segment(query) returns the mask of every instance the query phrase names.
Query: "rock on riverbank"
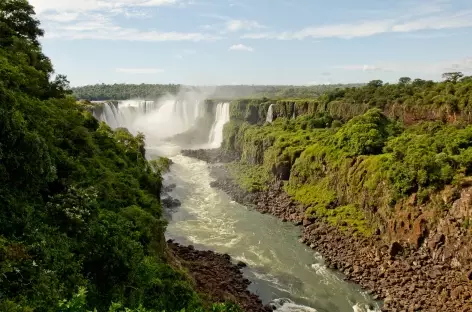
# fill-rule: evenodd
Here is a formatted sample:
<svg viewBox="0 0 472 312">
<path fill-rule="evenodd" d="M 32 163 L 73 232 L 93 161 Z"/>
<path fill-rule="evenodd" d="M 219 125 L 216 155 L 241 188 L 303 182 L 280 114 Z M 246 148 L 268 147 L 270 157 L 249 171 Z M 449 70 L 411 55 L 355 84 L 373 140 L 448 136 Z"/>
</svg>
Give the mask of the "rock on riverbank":
<svg viewBox="0 0 472 312">
<path fill-rule="evenodd" d="M 197 250 L 192 246 L 183 246 L 169 239 L 168 246 L 173 255 L 178 259 L 181 265 L 187 269 L 192 279 L 194 280 L 197 291 L 208 296 L 212 302 L 225 302 L 230 301 L 238 304 L 242 307 L 244 311 L 253 312 L 262 312 L 273 311 L 268 307 L 264 307 L 260 298 L 256 295 L 249 292 L 248 287 L 250 283 L 249 279 L 244 278 L 241 269 L 246 265 L 241 262 L 233 264 L 229 255 L 225 254 L 219 254 L 209 250 Z"/>
<path fill-rule="evenodd" d="M 225 163 L 238 160 L 240 156 L 233 152 L 223 151 L 219 149 L 200 149 L 198 150 L 181 150 L 182 155 L 198 159 L 210 163 Z"/>
<path fill-rule="evenodd" d="M 236 201 L 243 204 L 252 206 L 262 213 L 269 213 L 282 219 L 298 225 L 303 225 L 303 234 L 300 241 L 319 252 L 324 256 L 329 267 L 343 272 L 348 279 L 357 283 L 369 291 L 376 298 L 384 300 L 383 311 L 432 311 L 445 312 L 472 311 L 472 272 L 470 268 L 454 267 L 434 255 L 434 250 L 427 249 L 411 250 L 397 243 L 385 244 L 378 234 L 368 238 L 358 236 L 351 232 L 341 232 L 334 226 L 327 224 L 321 220 L 307 220 L 304 214 L 305 208 L 294 202 L 284 191 L 281 183 L 274 182 L 267 191 L 249 194 L 239 187 L 228 174 L 223 166 L 215 166 L 212 170 L 212 175 L 216 180 L 211 186 L 221 189 L 227 193 Z"/>
</svg>

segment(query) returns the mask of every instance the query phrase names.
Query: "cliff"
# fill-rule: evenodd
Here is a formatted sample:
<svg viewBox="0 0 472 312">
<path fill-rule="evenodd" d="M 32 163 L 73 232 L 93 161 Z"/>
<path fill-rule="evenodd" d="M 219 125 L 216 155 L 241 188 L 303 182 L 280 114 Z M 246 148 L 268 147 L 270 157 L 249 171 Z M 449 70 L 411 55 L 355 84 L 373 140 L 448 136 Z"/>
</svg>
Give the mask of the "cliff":
<svg viewBox="0 0 472 312">
<path fill-rule="evenodd" d="M 468 199 L 470 179 L 468 174 L 472 168 L 468 156 L 472 151 L 472 126 L 447 125 L 440 122 L 428 122 L 405 128 L 402 124 L 386 116 L 378 109 L 371 109 L 364 114 L 354 117 L 341 126 L 332 118 L 326 115 L 311 116 L 307 115 L 292 119 L 280 118 L 271 124 L 254 125 L 235 119 L 225 127 L 223 148 L 239 154 L 241 163 L 258 168 L 267 173 L 269 178 L 284 181 L 286 192 L 305 207 L 306 219 L 321 218 L 332 224 L 353 229 L 366 237 L 378 232 L 388 242 L 398 241 L 415 248 L 429 248 L 434 237 L 454 232 L 468 237 L 470 233 Z M 464 246 L 451 238 L 446 241 L 442 247 L 452 262 L 465 265 L 471 256 Z M 265 184 L 252 177 L 245 178 L 258 185 Z M 236 170 L 240 175 L 249 174 L 250 170 Z M 231 108 L 235 110 L 243 108 L 239 103 Z"/>
<path fill-rule="evenodd" d="M 337 88 L 333 90 L 329 90 L 316 98 L 298 99 L 270 99 L 266 98 L 254 99 L 241 99 L 233 101 L 231 120 L 246 122 L 253 124 L 264 123 L 267 115 L 267 110 L 270 104 L 274 104 L 274 118 L 291 118 L 303 115 L 327 114 L 336 119 L 347 121 L 355 116 L 363 114 L 371 108 L 379 108 L 386 116 L 403 122 L 408 125 L 423 121 L 464 122 L 469 124 L 472 120 L 472 108 L 471 103 L 472 77 L 464 77 L 460 81 L 450 80 L 439 83 L 419 79 L 411 80 L 406 79 L 397 84 L 384 84 L 380 81 L 375 80 L 363 87 L 355 87 Z"/>
<path fill-rule="evenodd" d="M 233 101 L 231 108 L 231 121 L 225 126 L 223 148 L 225 152 L 239 155 L 239 161 L 226 165 L 231 179 L 216 182 L 215 186 L 222 188 L 239 201 L 255 204 L 258 210 L 304 226 L 302 241 L 326 256 L 331 267 L 343 271 L 347 276 L 385 299 L 387 311 L 416 307 L 421 310 L 439 309 L 445 311 L 472 308 L 466 304 L 471 295 L 472 268 L 469 263 L 472 258 L 472 178 L 472 126 L 468 124 L 468 105 L 460 105 L 451 110 L 453 102 L 463 103 L 471 96 L 470 82 L 442 83 L 428 87 L 437 90 L 460 90 L 444 104 L 438 102 L 410 105 L 411 99 L 424 97 L 428 92 L 424 92 L 400 99 L 371 108 L 372 103 L 347 104 L 350 97 L 346 96 L 321 104 L 326 95 L 318 99 L 274 101 L 268 99 Z M 268 124 L 264 111 L 272 104 L 275 120 Z M 244 193 L 234 192 L 235 188 L 244 189 Z M 405 289 L 423 289 L 409 293 Z"/>
</svg>

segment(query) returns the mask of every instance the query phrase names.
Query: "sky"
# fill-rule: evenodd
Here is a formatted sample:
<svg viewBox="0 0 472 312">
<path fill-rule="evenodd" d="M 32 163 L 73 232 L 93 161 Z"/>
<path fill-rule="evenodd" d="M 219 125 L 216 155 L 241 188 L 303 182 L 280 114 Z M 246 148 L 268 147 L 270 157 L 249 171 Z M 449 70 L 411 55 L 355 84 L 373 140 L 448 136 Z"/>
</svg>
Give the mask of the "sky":
<svg viewBox="0 0 472 312">
<path fill-rule="evenodd" d="M 233 0 L 30 0 L 46 34 L 41 41 L 45 54 L 51 58 L 57 73 L 65 74 L 73 86 L 101 83 L 174 83 L 195 85 L 265 84 L 304 85 L 365 82 L 375 79 L 393 83 L 403 76 L 426 79 L 440 80 L 443 72 L 459 71 L 472 76 L 472 0 Z"/>
</svg>

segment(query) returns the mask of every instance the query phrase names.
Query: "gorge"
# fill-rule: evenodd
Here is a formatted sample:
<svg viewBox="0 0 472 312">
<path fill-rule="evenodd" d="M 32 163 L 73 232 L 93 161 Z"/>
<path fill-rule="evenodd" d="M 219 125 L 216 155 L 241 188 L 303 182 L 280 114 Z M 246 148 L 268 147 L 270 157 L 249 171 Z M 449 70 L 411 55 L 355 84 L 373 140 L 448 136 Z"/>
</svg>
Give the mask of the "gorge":
<svg viewBox="0 0 472 312">
<path fill-rule="evenodd" d="M 385 299 L 384 311 L 399 309 L 455 311 L 468 311 L 467 301 L 470 296 L 470 269 L 467 263 L 470 256 L 469 206 L 467 176 L 459 173 L 468 170 L 467 154 L 470 132 L 468 109 L 451 111 L 445 106 L 424 104 L 420 106 L 388 103 L 379 105 L 383 110 L 369 108 L 376 105 L 348 105 L 351 94 L 337 91 L 325 98 L 304 100 L 248 99 L 232 100 L 229 105 L 229 122 L 225 125 L 221 149 L 205 150 L 205 144 L 185 146 L 184 155 L 201 159 L 210 163 L 210 178 L 202 173 L 196 174 L 201 180 L 204 175 L 213 188 L 224 190 L 235 201 L 264 213 L 272 214 L 283 220 L 303 225 L 302 242 L 327 257 L 324 262 L 328 268 L 341 270 L 348 277 L 372 292 L 375 298 Z M 450 82 L 417 86 L 369 86 L 353 91 L 371 97 L 370 92 L 382 93 L 394 87 L 409 92 L 408 88 L 424 89 L 425 101 L 431 87 L 437 92 L 447 92 Z M 199 211 L 181 218 L 191 224 L 200 224 L 197 216 L 206 214 L 193 204 L 191 211 Z M 435 175 L 435 168 L 449 168 L 456 170 L 459 183 L 452 183 L 453 171 L 444 175 Z M 192 236 L 194 241 L 179 237 L 184 241 L 199 244 L 200 240 L 188 225 L 183 233 Z M 416 174 L 419 165 L 428 178 L 422 181 Z M 467 80 L 454 87 L 460 91 L 469 84 Z M 312 305 L 299 298 L 297 302 L 319 309 L 324 307 Z M 203 242 L 215 240 L 217 245 L 222 243 L 210 235 Z M 435 153 L 449 157 L 444 163 Z M 375 308 L 373 301 L 361 308 Z M 179 162 L 187 158 L 177 158 L 175 169 L 179 168 Z M 238 241 L 236 233 L 227 239 Z M 419 151 L 425 156 L 410 157 Z M 213 220 L 217 216 L 212 215 L 204 221 Z M 448 304 L 443 298 L 452 297 Z M 210 100 L 207 105 L 218 106 Z M 170 228 L 177 229 L 171 222 Z"/>
<path fill-rule="evenodd" d="M 183 244 L 191 244 L 201 249 L 211 249 L 221 253 L 226 253 L 249 266 L 243 271 L 252 283 L 249 289 L 260 296 L 264 304 L 270 304 L 279 311 L 380 311 L 380 305 L 358 287 L 344 281 L 342 275 L 327 268 L 321 255 L 308 249 L 296 241 L 301 233 L 297 228 L 267 215 L 262 215 L 233 201 L 225 194 L 211 187 L 212 178 L 208 166 L 205 162 L 190 158 L 180 154 L 181 147 L 169 142 L 168 137 L 192 128 L 198 121 L 196 114 L 186 115 L 191 109 L 179 109 L 183 103 L 174 102 L 174 107 L 164 107 L 172 103 L 167 101 L 162 105 L 157 105 L 158 109 L 145 113 L 135 114 L 144 110 L 138 108 L 144 102 L 136 102 L 136 108 L 131 113 L 127 103 L 105 104 L 115 106 L 116 110 L 105 108 L 96 116 L 116 127 L 126 127 L 132 131 L 145 133 L 148 157 L 163 156 L 170 157 L 173 163 L 169 172 L 165 176 L 165 185 L 177 185 L 170 195 L 180 201 L 181 205 L 170 214 L 167 237 Z M 213 124 L 207 137 L 208 142 L 192 146 L 196 149 L 203 148 L 218 148 L 223 140 L 223 125 L 229 121 L 229 103 L 217 103 L 212 105 Z M 170 127 L 157 132 L 158 124 Z M 179 124 L 179 119 L 188 122 L 184 128 Z M 169 128 L 175 124 L 179 128 Z M 196 102 L 188 101 L 189 106 Z"/>
</svg>

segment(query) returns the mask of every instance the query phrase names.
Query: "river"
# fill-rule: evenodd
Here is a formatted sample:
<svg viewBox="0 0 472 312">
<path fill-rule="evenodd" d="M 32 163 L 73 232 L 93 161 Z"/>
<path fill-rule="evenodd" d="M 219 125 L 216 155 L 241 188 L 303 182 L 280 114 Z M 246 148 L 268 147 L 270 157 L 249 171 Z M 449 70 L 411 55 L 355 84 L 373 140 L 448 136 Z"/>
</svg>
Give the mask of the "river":
<svg viewBox="0 0 472 312">
<path fill-rule="evenodd" d="M 252 283 L 250 290 L 260 296 L 264 304 L 271 303 L 281 312 L 357 312 L 380 311 L 378 303 L 354 284 L 345 281 L 340 273 L 329 269 L 325 266 L 321 255 L 297 241 L 301 233 L 300 228 L 288 223 L 284 223 L 272 216 L 261 214 L 231 200 L 224 192 L 210 187 L 211 177 L 208 163 L 180 155 L 180 147 L 157 139 L 160 119 L 170 125 L 173 117 L 159 115 L 159 109 L 152 114 L 147 113 L 144 119 L 134 119 L 131 124 L 128 116 L 116 117 L 120 114 L 119 107 L 108 115 L 99 118 L 103 120 L 119 120 L 116 126 L 125 126 L 133 132 L 140 131 L 146 135 L 148 157 L 169 156 L 174 162 L 169 173 L 164 176 L 164 184 L 175 184 L 176 188 L 169 194 L 181 201 L 182 205 L 168 214 L 169 223 L 166 235 L 180 243 L 193 244 L 196 248 L 213 250 L 221 253 L 225 253 L 249 265 L 244 270 L 244 274 Z M 222 131 L 222 127 L 211 127 L 216 131 Z M 209 138 L 215 138 L 214 132 Z M 222 122 L 215 120 L 215 125 Z M 124 119 L 128 124 L 122 124 Z M 173 112 L 170 108 L 165 111 Z"/>
</svg>

